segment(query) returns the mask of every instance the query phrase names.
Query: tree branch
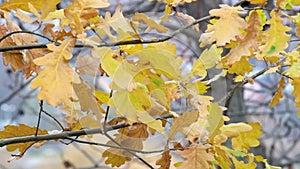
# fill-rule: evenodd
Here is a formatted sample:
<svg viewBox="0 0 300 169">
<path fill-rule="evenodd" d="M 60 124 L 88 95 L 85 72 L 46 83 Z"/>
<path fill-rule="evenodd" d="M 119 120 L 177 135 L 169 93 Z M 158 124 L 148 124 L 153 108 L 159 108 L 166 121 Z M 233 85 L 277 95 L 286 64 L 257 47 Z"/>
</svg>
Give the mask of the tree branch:
<svg viewBox="0 0 300 169">
<path fill-rule="evenodd" d="M 212 16 L 206 16 L 196 20 L 195 21 L 180 28 L 175 31 L 169 35 L 162 38 L 154 39 L 150 39 L 144 40 L 140 39 L 124 41 L 115 42 L 107 43 L 102 43 L 96 46 L 99 47 L 110 47 L 123 45 L 142 44 L 146 44 L 163 42 L 168 40 L 172 38 L 180 33 L 184 30 L 189 28 L 190 27 L 199 23 L 213 18 Z M 47 48 L 47 44 L 44 44 L 39 43 L 35 44 L 31 44 L 19 46 L 12 46 L 4 47 L 0 48 L 0 52 L 3 52 L 15 50 L 33 49 L 42 48 Z M 94 46 L 81 44 L 77 44 L 76 43 L 75 48 L 91 48 Z M 55 42 L 56 45 L 58 45 L 61 43 Z"/>
<path fill-rule="evenodd" d="M 22 143 L 36 141 L 51 140 L 62 139 L 66 139 L 70 140 L 70 137 L 86 135 L 95 134 L 104 134 L 101 128 L 93 128 L 91 129 L 85 129 L 73 131 L 64 131 L 60 133 L 50 134 L 43 135 L 39 135 L 35 136 L 35 135 L 30 136 L 26 136 L 10 138 L 0 140 L 0 147 L 1 147 L 12 144 L 18 143 Z M 106 127 L 106 131 L 110 131 L 115 130 L 126 127 L 130 126 L 130 125 L 125 123 L 115 125 Z M 167 115 L 163 115 L 156 118 L 156 120 L 163 119 L 173 118 L 173 115 L 171 114 L 165 114 Z M 131 125 L 134 125 L 138 124 L 139 123 L 135 123 Z"/>
</svg>

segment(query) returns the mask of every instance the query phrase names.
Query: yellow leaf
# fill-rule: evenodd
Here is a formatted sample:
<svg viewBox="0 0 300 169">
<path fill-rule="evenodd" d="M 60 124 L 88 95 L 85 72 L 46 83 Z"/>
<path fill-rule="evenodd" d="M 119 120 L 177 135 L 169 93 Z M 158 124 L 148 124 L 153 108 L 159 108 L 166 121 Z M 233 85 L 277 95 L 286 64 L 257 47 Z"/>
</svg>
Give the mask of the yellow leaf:
<svg viewBox="0 0 300 169">
<path fill-rule="evenodd" d="M 267 0 L 246 0 L 248 1 L 252 4 L 259 4 L 263 6 L 267 3 Z"/>
<path fill-rule="evenodd" d="M 208 74 L 207 73 L 206 68 L 202 60 L 200 58 L 198 59 L 194 62 L 193 67 L 191 71 L 191 73 L 194 75 L 196 75 L 204 77 Z"/>
<path fill-rule="evenodd" d="M 185 87 L 189 90 L 196 91 L 197 94 L 202 94 L 206 93 L 208 88 L 210 88 L 206 85 L 209 85 L 205 82 L 202 82 L 198 80 L 196 81 L 195 81 L 188 83 Z"/>
<path fill-rule="evenodd" d="M 110 77 L 114 77 L 115 71 L 117 70 L 121 63 L 117 61 L 117 60 L 113 58 L 113 52 L 110 48 L 106 47 L 96 48 L 96 47 L 92 49 L 92 55 L 95 57 L 100 59 L 101 66 Z"/>
<path fill-rule="evenodd" d="M 74 46 L 75 40 L 71 38 L 64 40 L 58 47 L 53 44 L 46 45 L 52 52 L 49 53 L 42 57 L 35 59 L 34 62 L 36 65 L 43 66 L 44 68 L 32 82 L 31 85 L 32 88 L 37 88 L 42 87 L 38 95 L 38 99 L 42 100 L 46 100 L 50 105 L 57 106 L 61 104 L 65 105 L 69 105 L 71 103 L 71 99 L 77 98 L 74 96 L 72 83 L 74 80 L 74 78 L 77 83 L 79 80 L 78 76 L 69 64 L 68 62 L 72 57 L 71 51 L 73 46 Z"/>
<path fill-rule="evenodd" d="M 277 0 L 276 3 L 276 7 L 280 9 L 288 10 L 292 10 L 293 6 L 298 6 L 300 5 L 300 1 L 298 0 Z"/>
<path fill-rule="evenodd" d="M 111 14 L 107 12 L 105 16 L 105 21 L 106 25 L 112 27 L 114 31 L 119 32 L 119 30 L 122 30 L 124 32 L 130 32 L 135 33 L 135 32 L 131 25 L 123 15 L 121 11 L 121 6 L 118 6 L 115 11 L 114 15 L 112 17 Z"/>
<path fill-rule="evenodd" d="M 259 145 L 260 143 L 261 142 L 257 139 L 262 136 L 263 133 L 261 131 L 262 127 L 259 123 L 255 122 L 257 123 L 249 123 L 249 124 L 252 128 L 252 130 L 248 131 L 241 131 L 239 135 L 237 136 L 232 138 L 232 145 L 235 150 L 241 150 L 239 151 L 247 152 L 250 148 L 251 147 L 255 147 Z"/>
<path fill-rule="evenodd" d="M 166 129 L 163 126 L 162 122 L 159 120 L 157 120 L 150 115 L 149 113 L 145 112 L 137 112 L 138 120 L 143 123 L 150 127 L 151 128 L 155 130 L 163 135 L 165 134 L 164 130 Z"/>
<path fill-rule="evenodd" d="M 98 120 L 95 119 L 93 114 L 91 113 L 88 114 L 88 115 L 81 118 L 80 119 L 77 123 L 73 129 L 74 130 L 79 130 L 83 128 L 85 129 L 88 128 L 101 128 L 101 122 L 102 121 Z"/>
<path fill-rule="evenodd" d="M 300 69 L 300 52 L 298 51 L 294 51 L 287 53 L 283 52 L 286 57 L 287 55 L 287 61 L 290 66 L 288 69 L 283 72 L 284 74 L 289 76 L 292 77 L 296 77 L 294 78 L 300 77 L 299 73 Z"/>
<path fill-rule="evenodd" d="M 296 14 L 298 15 L 292 16 L 291 17 L 292 19 L 295 24 L 295 25 L 297 29 L 295 30 L 297 30 L 296 33 L 297 36 L 300 37 L 300 13 Z"/>
<path fill-rule="evenodd" d="M 133 21 L 141 21 L 143 22 L 152 29 L 156 29 L 158 31 L 156 32 L 163 33 L 164 33 L 168 31 L 168 29 L 162 25 L 158 24 L 153 20 L 146 15 L 145 14 L 136 12 L 134 16 L 132 18 Z"/>
<path fill-rule="evenodd" d="M 169 139 L 173 139 L 178 132 L 182 132 L 182 130 L 186 127 L 188 127 L 193 123 L 197 121 L 199 114 L 199 112 L 195 110 L 193 111 L 188 111 L 183 113 L 183 115 L 179 116 L 175 121 L 170 128 L 169 133 Z"/>
<path fill-rule="evenodd" d="M 98 101 L 102 104 L 107 104 L 110 98 L 110 94 L 109 93 L 105 93 L 96 89 L 95 88 L 94 94 Z"/>
<path fill-rule="evenodd" d="M 216 135 L 220 128 L 220 127 L 224 125 L 223 115 L 222 112 L 222 108 L 216 103 L 212 103 L 210 107 L 209 114 L 207 118 L 207 122 L 208 124 L 207 129 L 209 132 L 209 137 L 212 138 Z"/>
<path fill-rule="evenodd" d="M 78 3 L 84 4 L 81 6 L 84 6 L 86 8 L 105 8 L 109 6 L 110 5 L 108 1 L 109 0 L 77 0 L 77 4 Z"/>
<path fill-rule="evenodd" d="M 42 3 L 41 10 L 41 18 L 44 19 L 48 16 L 49 13 L 55 11 L 56 9 L 56 5 L 62 0 L 51 0 L 49 1 L 48 1 L 43 4 Z"/>
<path fill-rule="evenodd" d="M 269 106 L 271 108 L 278 104 L 280 99 L 281 98 L 283 97 L 282 90 L 284 89 L 285 85 L 285 79 L 282 77 L 279 82 L 279 86 L 274 96 L 273 97 Z"/>
<path fill-rule="evenodd" d="M 298 107 L 300 107 L 300 78 L 293 78 L 293 80 L 291 80 L 291 83 L 294 89 L 292 93 L 295 97 L 295 100 L 294 100 L 296 104 L 295 106 Z"/>
<path fill-rule="evenodd" d="M 129 157 L 125 154 L 124 155 L 124 150 L 120 149 L 114 149 L 110 148 L 110 149 L 104 151 L 102 155 L 103 158 L 107 157 L 106 161 L 105 159 L 105 164 L 109 164 L 113 167 L 119 167 L 124 164 L 126 163 L 124 162 L 131 161 L 131 158 Z"/>
<path fill-rule="evenodd" d="M 147 47 L 132 54 L 138 56 L 140 60 L 140 62 L 144 65 L 142 66 L 146 66 L 149 64 L 157 71 L 162 72 L 167 78 L 174 79 L 178 79 L 180 76 L 180 72 L 179 67 L 181 64 L 181 59 L 178 57 L 176 57 L 176 48 L 175 44 L 171 44 L 168 42 L 161 42 L 163 43 L 154 44 Z"/>
<path fill-rule="evenodd" d="M 208 28 L 205 32 L 207 33 L 211 33 L 213 32 L 212 36 L 209 39 L 209 43 L 216 41 L 217 46 L 223 46 L 227 43 L 228 43 L 232 40 L 236 40 L 237 35 L 238 36 L 242 34 L 241 29 L 245 29 L 247 25 L 243 18 L 242 18 L 238 15 L 241 14 L 242 8 L 240 7 L 231 7 L 227 5 L 220 5 L 221 9 L 214 9 L 209 12 L 211 16 L 214 16 L 219 18 L 221 18 L 217 20 L 217 22 L 210 26 Z"/>
<path fill-rule="evenodd" d="M 129 92 L 125 90 L 119 90 L 113 94 L 109 101 L 109 105 L 113 106 L 117 108 L 117 113 L 122 116 L 125 116 L 128 120 L 132 122 L 136 122 L 137 120 L 137 111 L 133 106 L 129 98 Z"/>
<path fill-rule="evenodd" d="M 234 82 L 241 82 L 246 78 L 244 76 L 240 75 L 239 75 L 234 78 Z"/>
<path fill-rule="evenodd" d="M 131 91 L 129 94 L 129 98 L 132 104 L 136 110 L 141 111 L 143 112 L 151 107 L 150 97 L 149 96 L 149 92 L 141 87 L 137 87 L 136 89 Z"/>
<path fill-rule="evenodd" d="M 252 71 L 252 67 L 253 65 L 249 63 L 248 59 L 246 57 L 242 57 L 239 61 L 236 62 L 228 68 L 228 72 L 234 74 L 234 73 L 238 75 L 245 75 L 243 74 L 248 73 Z"/>
<path fill-rule="evenodd" d="M 225 148 L 227 147 L 221 146 L 217 145 L 219 146 L 214 146 L 215 154 L 214 153 L 215 161 L 216 159 L 218 165 L 223 169 L 231 168 L 232 164 L 231 159 L 230 161 L 228 154 L 227 156 L 227 152 L 223 149 L 227 149 Z"/>
<path fill-rule="evenodd" d="M 29 10 L 28 3 L 32 4 L 37 10 L 41 10 L 41 9 L 43 5 L 44 4 L 48 4 L 48 1 L 46 0 L 31 0 L 30 2 L 25 0 L 10 0 L 9 2 L 5 2 L 1 5 L 0 9 L 6 10 L 8 11 L 12 10 L 21 9 L 25 11 L 30 12 Z"/>
<path fill-rule="evenodd" d="M 206 49 L 202 52 L 200 57 L 199 58 L 205 66 L 206 69 L 209 69 L 213 67 L 220 62 L 221 58 L 221 53 L 223 52 L 222 48 L 217 48 L 217 47 L 215 44 L 213 45 L 208 49 Z"/>
<path fill-rule="evenodd" d="M 291 30 L 291 28 L 284 26 L 283 21 L 283 20 L 279 11 L 276 11 L 272 10 L 270 16 L 271 14 L 271 20 L 269 21 L 270 25 L 270 27 L 265 33 L 265 38 L 266 44 L 260 47 L 259 46 L 261 53 L 257 56 L 255 56 L 259 59 L 261 59 L 264 57 L 272 56 L 276 56 L 278 55 L 288 47 L 288 42 L 290 39 L 290 35 L 286 34 L 286 32 Z"/>
<path fill-rule="evenodd" d="M 19 126 L 17 126 L 9 125 L 5 126 L 3 131 L 0 131 L 0 139 L 13 138 L 24 136 L 28 136 L 33 135 L 36 133 L 36 127 L 31 127 L 24 124 L 19 124 Z M 30 146 L 31 146 L 33 142 L 27 142 L 25 143 L 19 143 L 8 145 L 6 147 L 7 151 L 14 151 L 18 149 L 21 154 Z M 49 131 L 45 130 L 38 129 L 38 135 L 41 135 L 48 134 L 48 132 Z"/>
<path fill-rule="evenodd" d="M 253 157 L 249 157 L 251 158 L 247 160 L 249 161 L 246 163 L 243 161 L 239 161 L 235 159 L 237 158 L 233 158 L 232 157 L 233 161 L 235 168 L 240 169 L 256 169 L 257 164 L 253 161 Z"/>
<path fill-rule="evenodd" d="M 225 125 L 220 128 L 220 129 L 222 132 L 222 134 L 226 135 L 228 137 L 236 137 L 240 135 L 240 134 L 244 132 L 248 132 L 252 130 L 252 127 L 250 125 L 243 123 L 230 123 L 232 124 Z"/>
<path fill-rule="evenodd" d="M 260 30 L 261 23 L 260 23 L 258 14 L 256 11 L 252 11 L 254 12 L 251 12 L 250 17 L 248 21 L 248 27 L 245 29 L 246 35 L 238 37 L 236 43 L 238 43 L 238 45 L 230 50 L 230 51 L 223 59 L 222 57 L 222 62 L 226 65 L 231 65 L 238 61 L 240 61 L 243 56 L 247 57 L 252 55 L 255 51 L 257 51 L 260 44 L 256 40 L 261 31 Z"/>
<path fill-rule="evenodd" d="M 210 149 L 210 145 L 206 144 L 205 145 L 199 144 L 197 145 L 191 145 L 189 148 L 182 151 L 178 151 L 179 154 L 186 159 L 178 168 L 179 169 L 189 169 L 193 168 L 202 169 L 209 169 L 212 161 L 214 161 L 214 159 L 213 154 L 209 153 L 208 149 Z"/>
</svg>

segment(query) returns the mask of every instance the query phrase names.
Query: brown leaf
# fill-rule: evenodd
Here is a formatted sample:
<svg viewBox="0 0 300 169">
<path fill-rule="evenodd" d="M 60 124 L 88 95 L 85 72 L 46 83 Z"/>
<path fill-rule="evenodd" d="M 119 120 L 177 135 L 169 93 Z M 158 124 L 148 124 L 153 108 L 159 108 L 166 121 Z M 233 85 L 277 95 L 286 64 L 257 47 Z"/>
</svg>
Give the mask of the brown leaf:
<svg viewBox="0 0 300 169">
<path fill-rule="evenodd" d="M 179 116 L 171 127 L 169 133 L 169 139 L 171 139 L 179 132 L 185 127 L 189 127 L 191 124 L 197 120 L 199 113 L 198 111 L 194 110 L 192 111 L 184 112 L 182 116 Z"/>
<path fill-rule="evenodd" d="M 77 67 L 80 72 L 81 73 L 92 76 L 95 76 L 98 71 L 99 66 L 100 62 L 96 57 L 88 56 L 90 55 L 86 55 L 82 57 L 78 57 L 77 61 L 76 62 Z"/>
<path fill-rule="evenodd" d="M 158 165 L 160 165 L 159 169 L 168 169 L 170 168 L 171 158 L 172 156 L 170 154 L 170 150 L 168 149 L 164 149 L 166 150 L 162 153 L 162 157 L 161 158 L 157 160 L 155 164 Z"/>
<path fill-rule="evenodd" d="M 215 159 L 214 158 L 213 154 L 209 153 L 208 150 L 210 147 L 210 145 L 206 144 L 204 145 L 200 144 L 198 145 L 193 145 L 187 149 L 186 149 L 182 151 L 178 151 L 178 153 L 186 159 L 178 168 L 179 169 L 187 169 L 191 168 L 202 169 L 209 169 L 210 163 L 211 162 Z"/>
</svg>

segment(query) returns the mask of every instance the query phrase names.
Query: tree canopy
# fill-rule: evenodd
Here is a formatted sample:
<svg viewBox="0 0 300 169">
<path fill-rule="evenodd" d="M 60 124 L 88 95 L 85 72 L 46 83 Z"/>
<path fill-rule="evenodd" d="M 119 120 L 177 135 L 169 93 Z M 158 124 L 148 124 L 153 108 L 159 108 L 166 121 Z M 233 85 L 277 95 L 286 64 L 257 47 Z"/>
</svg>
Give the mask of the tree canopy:
<svg viewBox="0 0 300 169">
<path fill-rule="evenodd" d="M 284 96 L 283 91 L 288 85 L 291 89 L 296 109 L 300 107 L 300 52 L 299 48 L 300 26 L 300 13 L 295 11 L 295 7 L 300 5 L 299 0 L 279 0 L 275 1 L 259 0 L 242 1 L 233 5 L 223 4 L 209 11 L 209 15 L 197 19 L 177 10 L 186 3 L 191 3 L 195 0 L 165 0 L 159 3 L 165 10 L 155 16 L 148 16 L 146 12 L 136 12 L 124 16 L 122 11 L 126 6 L 115 6 L 114 13 L 108 10 L 110 3 L 106 0 L 73 0 L 66 3 L 59 0 L 10 0 L 0 5 L 0 32 L 0 49 L 4 65 L 16 72 L 21 72 L 31 89 L 37 89 L 36 99 L 41 103 L 36 108 L 38 113 L 36 126 L 7 124 L 0 133 L 0 147 L 6 146 L 6 150 L 13 153 L 15 158 L 22 158 L 32 146 L 42 149 L 49 141 L 77 143 L 105 147 L 101 154 L 106 166 L 121 167 L 137 159 L 146 168 L 199 168 L 203 169 L 216 168 L 256 168 L 259 164 L 268 169 L 280 168 L 269 164 L 266 158 L 250 151 L 261 144 L 259 138 L 263 135 L 262 126 L 259 122 L 229 122 L 230 118 L 226 113 L 229 107 L 227 103 L 236 91 L 247 84 L 254 84 L 257 78 L 272 74 L 278 74 L 280 78 L 269 107 L 276 109 L 276 106 Z M 171 41 L 188 29 L 199 35 L 199 48 L 202 52 L 193 62 L 192 66 L 188 72 L 182 72 L 185 57 L 178 54 L 180 44 Z M 212 95 L 211 84 L 223 78 L 231 79 L 234 86 L 218 99 Z M 40 127 L 41 116 L 48 116 L 59 127 L 55 130 Z M 163 145 L 160 149 L 146 149 L 144 144 L 148 141 L 159 142 Z M 173 16 L 182 21 L 176 30 L 168 26 Z M 46 104 L 57 109 L 63 118 L 57 117 L 44 108 Z M 180 101 L 185 103 L 179 110 L 175 110 L 173 106 Z M 156 154 L 154 161 L 147 161 L 146 155 Z M 93 139 L 96 134 L 102 135 L 107 141 Z M 200 23 L 208 23 L 203 33 L 199 28 Z M 209 70 L 216 70 L 213 76 L 209 76 Z M 22 24 L 29 25 L 27 31 Z M 100 85 L 107 84 L 106 88 Z"/>
</svg>

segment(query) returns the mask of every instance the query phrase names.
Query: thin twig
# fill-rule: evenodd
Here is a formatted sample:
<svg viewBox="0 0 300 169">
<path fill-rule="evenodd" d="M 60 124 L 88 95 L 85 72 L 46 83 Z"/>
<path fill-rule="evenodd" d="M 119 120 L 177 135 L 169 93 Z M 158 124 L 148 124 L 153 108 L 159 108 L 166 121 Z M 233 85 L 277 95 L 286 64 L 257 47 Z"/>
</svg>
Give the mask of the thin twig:
<svg viewBox="0 0 300 169">
<path fill-rule="evenodd" d="M 229 100 L 230 100 L 231 96 L 232 97 L 236 90 L 242 87 L 249 82 L 246 80 L 243 81 L 238 84 L 231 90 L 221 99 L 217 102 L 220 103 L 221 103 L 225 101 L 225 102 Z M 270 69 L 268 68 L 270 67 L 266 68 L 258 72 L 249 78 L 254 79 L 266 72 L 266 71 Z"/>
<path fill-rule="evenodd" d="M 4 99 L 0 101 L 0 105 L 2 105 L 4 103 L 8 102 L 10 100 L 16 95 L 23 89 L 31 83 L 31 81 L 35 78 L 31 78 L 33 79 L 29 79 L 26 83 L 20 85 L 20 87 L 5 98 Z"/>
<path fill-rule="evenodd" d="M 137 150 L 125 147 L 114 146 L 112 145 L 106 144 L 95 142 L 88 141 L 75 139 L 70 137 L 69 137 L 65 139 L 72 140 L 74 142 L 85 144 L 93 145 L 98 146 L 113 148 L 117 149 L 121 149 L 134 152 L 144 154 L 149 154 L 160 153 L 164 151 L 164 149 L 148 151 Z M 183 150 L 181 149 L 169 149 L 172 151 Z"/>
<path fill-rule="evenodd" d="M 193 22 L 182 27 L 178 29 L 168 36 L 162 37 L 164 38 L 152 39 L 142 40 L 140 39 L 123 41 L 107 43 L 102 43 L 96 46 L 99 47 L 110 47 L 123 45 L 142 44 L 146 44 L 163 42 L 168 40 L 172 38 L 180 33 L 184 30 L 190 27 L 199 23 L 213 18 L 213 16 L 206 16 L 199 19 L 198 19 Z M 19 46 L 12 46 L 4 47 L 0 48 L 0 52 L 4 52 L 14 50 L 34 49 L 39 48 L 47 48 L 47 46 L 48 45 L 39 43 L 37 44 L 31 44 Z M 94 46 L 81 44 L 77 44 L 73 47 L 78 48 L 91 48 Z M 55 42 L 56 45 L 58 45 L 61 43 Z"/>
<path fill-rule="evenodd" d="M 129 153 L 134 156 L 143 163 L 151 169 L 154 169 L 154 167 L 142 158 L 133 152 L 134 151 L 129 150 L 121 144 L 119 143 L 113 138 L 108 134 L 105 132 L 104 131 L 104 135 L 114 143 L 120 147 L 120 148 L 125 150 Z"/>
<path fill-rule="evenodd" d="M 50 42 L 54 42 L 56 41 L 52 40 L 49 38 L 43 35 L 29 31 L 21 30 L 22 31 L 17 31 L 11 32 L 5 35 L 1 38 L 0 37 L 0 42 L 12 35 L 15 34 L 21 34 L 22 33 L 35 35 L 43 38 L 48 40 Z"/>
<path fill-rule="evenodd" d="M 90 129 L 86 129 L 71 131 L 64 131 L 60 133 L 52 134 L 41 135 L 35 136 L 36 135 L 29 136 L 25 136 L 10 138 L 0 140 L 0 147 L 1 147 L 12 144 L 18 143 L 22 143 L 34 141 L 52 140 L 63 139 L 67 139 L 70 137 L 86 135 L 93 134 L 103 134 L 103 132 L 101 128 L 94 128 Z M 125 123 L 120 123 L 122 124 L 119 124 L 111 126 L 107 126 L 106 131 L 110 131 L 119 129 L 130 126 L 130 125 Z M 173 118 L 173 115 L 171 114 L 168 114 L 157 117 L 156 119 L 164 119 Z M 138 124 L 140 123 L 135 123 L 131 125 L 134 125 Z"/>
<path fill-rule="evenodd" d="M 44 110 L 43 109 L 43 100 L 41 100 L 39 105 L 40 107 L 38 118 L 37 126 L 36 129 L 35 136 L 39 135 L 38 134 L 39 127 L 41 118 L 41 114 Z"/>
<path fill-rule="evenodd" d="M 114 143 L 121 149 L 122 149 L 126 151 L 130 154 L 134 156 L 143 163 L 147 166 L 152 169 L 154 169 L 154 167 L 138 155 L 134 153 L 136 152 L 131 150 L 125 147 L 120 143 L 119 143 L 107 133 L 107 129 L 106 127 L 107 121 L 109 114 L 110 106 L 107 106 L 104 120 L 103 127 L 103 133 L 108 139 Z M 112 96 L 113 90 L 111 90 L 110 93 L 110 99 Z"/>
</svg>

